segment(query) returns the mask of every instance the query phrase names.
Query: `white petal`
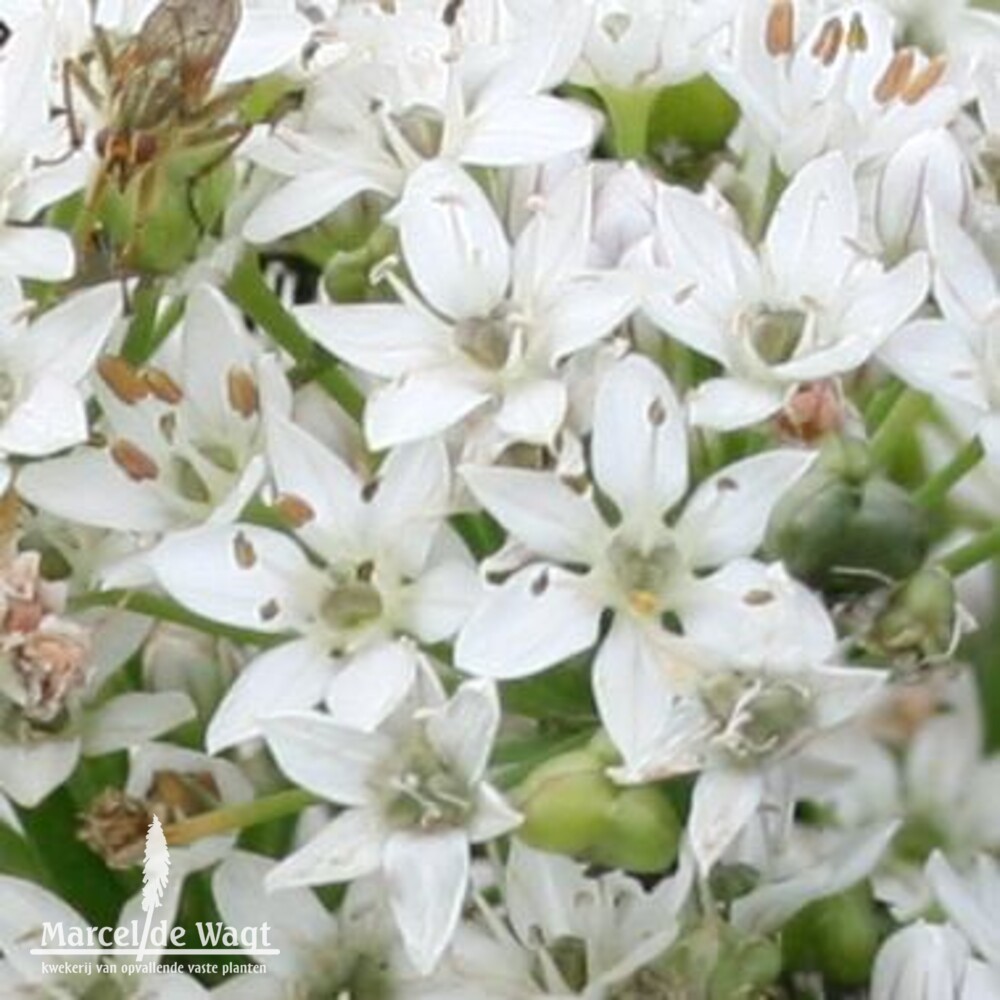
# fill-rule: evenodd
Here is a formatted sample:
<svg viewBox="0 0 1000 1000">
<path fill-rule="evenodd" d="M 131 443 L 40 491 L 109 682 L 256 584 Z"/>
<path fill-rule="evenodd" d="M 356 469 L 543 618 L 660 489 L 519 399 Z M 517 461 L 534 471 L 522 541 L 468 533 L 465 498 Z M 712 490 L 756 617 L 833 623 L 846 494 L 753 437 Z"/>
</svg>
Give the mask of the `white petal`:
<svg viewBox="0 0 1000 1000">
<path fill-rule="evenodd" d="M 678 538 L 692 566 L 696 568 L 711 568 L 732 559 L 752 554 L 761 543 L 772 509 L 784 493 L 804 474 L 815 459 L 815 452 L 777 449 L 731 464 L 702 483 L 688 502 L 677 525 Z"/>
<path fill-rule="evenodd" d="M 512 166 L 543 162 L 567 153 L 585 149 L 591 145 L 596 134 L 595 117 L 584 108 L 549 96 L 533 95 L 498 102 L 472 117 L 466 126 L 458 158 L 465 163 L 484 166 Z"/>
<path fill-rule="evenodd" d="M 993 963 L 1000 963 L 1000 931 L 995 924 L 996 914 L 987 910 L 976 897 L 976 888 L 985 888 L 973 877 L 968 883 L 959 877 L 940 851 L 935 851 L 926 865 L 925 873 L 938 901 L 949 917 L 961 930 L 979 953 Z M 995 863 L 984 859 L 981 864 L 993 867 Z"/>
<path fill-rule="evenodd" d="M 265 6 L 246 4 L 237 32 L 218 69 L 217 81 L 220 85 L 265 76 L 292 62 L 300 55 L 311 35 L 310 21 L 293 10 L 286 8 L 269 9 Z"/>
<path fill-rule="evenodd" d="M 710 378 L 697 386 L 687 397 L 690 419 L 693 425 L 720 431 L 728 431 L 748 427 L 772 416 L 781 409 L 785 396 L 780 388 L 732 378 Z"/>
<path fill-rule="evenodd" d="M 434 435 L 452 426 L 490 399 L 490 393 L 466 378 L 454 374 L 450 369 L 413 372 L 398 381 L 376 391 L 370 398 L 366 407 L 364 419 L 367 440 L 373 449 L 380 450 Z"/>
<path fill-rule="evenodd" d="M 250 525 L 199 528 L 169 536 L 151 555 L 152 566 L 164 588 L 178 601 L 197 613 L 234 626 L 274 632 L 304 627 L 314 608 L 322 587 L 322 580 L 297 544 L 278 532 Z"/>
<path fill-rule="evenodd" d="M 580 274 L 563 284 L 555 301 L 546 308 L 540 320 L 550 344 L 549 360 L 554 364 L 608 336 L 631 315 L 638 305 L 638 284 L 631 276 L 620 273 Z"/>
<path fill-rule="evenodd" d="M 320 304 L 301 307 L 294 312 L 306 332 L 337 357 L 369 373 L 388 378 L 393 378 L 443 362 L 451 343 L 448 328 L 428 314 L 406 305 L 378 303 L 360 303 L 346 306 Z"/>
<path fill-rule="evenodd" d="M 16 988 L 9 996 L 32 995 L 25 982 L 41 982 L 48 978 L 42 971 L 40 957 L 30 955 L 30 949 L 41 947 L 44 924 L 61 924 L 66 929 L 76 926 L 85 926 L 83 918 L 54 894 L 33 882 L 0 874 L 0 946 L 6 959 L 16 966 L 22 976 L 20 988 Z"/>
<path fill-rule="evenodd" d="M 426 975 L 435 967 L 455 931 L 464 901 L 469 878 L 469 847 L 463 830 L 447 830 L 428 834 L 402 831 L 390 835 L 385 846 L 383 861 L 391 908 L 402 936 L 407 954 L 420 975 Z"/>
<path fill-rule="evenodd" d="M 377 177 L 352 165 L 310 172 L 295 178 L 264 199 L 249 216 L 243 228 L 243 238 L 254 244 L 269 243 L 287 234 L 301 230 L 325 217 L 359 193 L 369 190 L 391 193 Z"/>
<path fill-rule="evenodd" d="M 498 428 L 514 440 L 542 445 L 552 446 L 566 416 L 568 402 L 566 388 L 563 383 L 554 379 L 540 379 L 518 383 L 507 390 L 501 407 L 495 418 Z"/>
<path fill-rule="evenodd" d="M 973 326 L 981 322 L 997 304 L 998 283 L 989 261 L 969 235 L 947 214 L 931 209 L 928 220 L 929 240 L 935 263 L 934 293 L 946 318 L 962 325 Z"/>
<path fill-rule="evenodd" d="M 74 522 L 121 531 L 158 532 L 167 530 L 183 522 L 183 512 L 170 503 L 153 484 L 133 482 L 111 459 L 106 450 L 84 448 L 66 457 L 33 463 L 22 468 L 17 479 L 18 492 L 27 501 L 51 513 Z"/>
<path fill-rule="evenodd" d="M 257 656 L 245 667 L 228 690 L 216 710 L 208 727 L 205 740 L 208 751 L 214 754 L 261 735 L 261 719 L 286 711 L 312 708 L 322 700 L 335 667 L 331 660 L 310 640 L 297 640 L 280 645 Z"/>
<path fill-rule="evenodd" d="M 418 168 L 410 177 L 394 216 L 399 228 L 402 252 L 414 281 L 425 298 L 439 311 L 455 319 L 488 315 L 505 295 L 510 275 L 510 250 L 502 225 L 481 188 L 459 168 L 443 161 L 430 161 Z"/>
<path fill-rule="evenodd" d="M 268 892 L 289 888 L 318 885 L 352 880 L 377 870 L 381 862 L 383 832 L 374 814 L 366 809 L 349 809 L 339 815 L 315 837 L 272 870 L 266 878 L 265 885 Z"/>
<path fill-rule="evenodd" d="M 407 591 L 408 600 L 405 612 L 406 629 L 423 642 L 432 644 L 451 638 L 463 625 L 483 595 L 480 579 L 473 565 L 455 560 L 440 564 L 421 576 Z"/>
<path fill-rule="evenodd" d="M 414 652 L 402 642 L 383 642 L 366 649 L 355 655 L 329 681 L 324 695 L 330 719 L 340 725 L 371 732 L 399 707 L 411 690 L 416 680 L 416 661 Z"/>
<path fill-rule="evenodd" d="M 239 851 L 227 857 L 212 876 L 213 896 L 220 915 L 227 924 L 234 927 L 254 926 L 266 921 L 270 926 L 270 941 L 282 953 L 268 958 L 269 975 L 254 978 L 292 978 L 311 958 L 315 951 L 336 938 L 336 920 L 322 905 L 314 893 L 303 889 L 291 889 L 263 895 L 264 879 L 275 866 L 273 859 Z"/>
<path fill-rule="evenodd" d="M 393 745 L 385 736 L 340 725 L 318 712 L 289 712 L 262 720 L 262 728 L 269 747 L 282 771 L 296 783 L 334 802 L 351 806 L 359 806 L 371 801 L 375 793 L 371 785 L 372 772 L 390 757 Z"/>
<path fill-rule="evenodd" d="M 707 874 L 755 813 L 762 800 L 764 790 L 762 777 L 757 771 L 735 769 L 713 769 L 702 773 L 695 784 L 688 827 L 688 833 L 694 854 L 703 878 Z"/>
<path fill-rule="evenodd" d="M 664 732 L 671 714 L 674 697 L 652 635 L 645 626 L 619 614 L 596 656 L 593 669 L 594 694 L 602 723 L 612 741 L 623 757 L 626 768 L 640 763 Z"/>
<path fill-rule="evenodd" d="M 879 357 L 896 375 L 916 388 L 969 404 L 981 410 L 988 409 L 989 402 L 981 364 L 962 329 L 946 321 L 929 319 L 915 321 L 901 328 L 889 339 L 880 352 Z"/>
<path fill-rule="evenodd" d="M 48 455 L 81 442 L 86 438 L 88 430 L 83 401 L 75 387 L 59 378 L 43 375 L 28 390 L 25 396 L 19 399 L 0 427 L 0 451 L 33 457 Z"/>
<path fill-rule="evenodd" d="M 484 773 L 500 721 L 500 706 L 495 685 L 491 681 L 476 680 L 464 682 L 445 706 L 427 719 L 426 730 L 428 738 L 443 759 L 450 763 L 470 784 L 478 782 Z"/>
<path fill-rule="evenodd" d="M 475 844 L 487 842 L 503 835 L 523 823 L 523 816 L 509 805 L 500 793 L 487 784 L 480 784 L 477 789 L 475 811 L 468 824 L 467 831 L 469 841 Z"/>
<path fill-rule="evenodd" d="M 82 735 L 84 753 L 89 756 L 96 756 L 141 745 L 172 730 L 197 716 L 194 704 L 186 693 L 177 691 L 159 693 L 129 692 L 111 699 L 85 718 Z"/>
<path fill-rule="evenodd" d="M 0 744 L 0 790 L 21 806 L 32 809 L 70 777 L 76 766 L 81 750 L 80 739 L 47 739 L 34 743 L 26 744 L 12 743 Z"/>
<path fill-rule="evenodd" d="M 54 229 L 34 226 L 27 228 L 0 225 L 0 271 L 25 278 L 53 282 L 64 281 L 72 277 L 75 267 L 75 257 L 72 242 L 66 234 Z"/>
<path fill-rule="evenodd" d="M 590 563 L 608 534 L 607 529 L 595 510 L 591 501 L 572 490 L 556 476 L 550 473 L 495 467 L 464 466 L 460 472 L 476 498 L 501 524 L 534 553 L 556 561 Z"/>
<path fill-rule="evenodd" d="M 595 477 L 602 490 L 612 498 L 626 522 L 642 525 L 655 522 L 680 499 L 686 488 L 688 479 L 687 431 L 682 410 L 671 385 L 661 371 L 645 358 L 633 354 L 615 365 L 601 381 L 595 403 L 592 459 Z"/>
<path fill-rule="evenodd" d="M 530 566 L 518 573 L 501 586 L 491 590 L 470 618 L 459 635 L 455 648 L 456 665 L 463 671 L 496 679 L 512 679 L 537 673 L 591 646 L 597 637 L 600 607 L 582 593 L 580 578 L 553 567 Z"/>
</svg>

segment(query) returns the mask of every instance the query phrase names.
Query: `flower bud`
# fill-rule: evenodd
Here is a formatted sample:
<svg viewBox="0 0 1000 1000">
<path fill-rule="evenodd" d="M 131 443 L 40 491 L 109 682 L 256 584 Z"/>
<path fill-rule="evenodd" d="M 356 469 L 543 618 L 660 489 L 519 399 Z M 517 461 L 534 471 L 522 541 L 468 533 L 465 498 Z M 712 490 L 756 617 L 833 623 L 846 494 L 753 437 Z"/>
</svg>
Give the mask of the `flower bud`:
<svg viewBox="0 0 1000 1000">
<path fill-rule="evenodd" d="M 781 936 L 786 970 L 820 972 L 830 984 L 842 988 L 857 988 L 867 983 L 880 941 L 879 922 L 870 891 L 865 885 L 859 885 L 845 892 L 813 902 L 797 914 L 785 927 Z"/>
<path fill-rule="evenodd" d="M 947 655 L 953 644 L 956 631 L 956 597 L 953 579 L 939 568 L 925 568 L 891 589 L 886 604 L 875 620 L 864 641 L 872 651 L 882 655 L 903 669 L 914 668 Z"/>
<path fill-rule="evenodd" d="M 779 947 L 768 939 L 753 937 L 726 942 L 709 979 L 707 1000 L 731 1000 L 736 997 L 745 997 L 749 998 L 766 996 L 766 988 L 774 984 L 782 971 L 782 956 Z"/>
<path fill-rule="evenodd" d="M 787 492 L 772 512 L 765 543 L 768 550 L 783 561 L 792 574 L 812 585 L 833 591 L 861 591 L 869 588 L 881 577 L 902 578 L 916 571 L 925 559 L 929 543 L 929 530 L 926 517 L 905 491 L 881 476 L 870 474 L 867 457 L 857 449 L 849 447 L 825 453 L 816 467 Z"/>
<path fill-rule="evenodd" d="M 559 755 L 547 761 L 533 771 L 512 795 L 513 805 L 524 814 L 524 821 L 516 833 L 527 844 L 542 850 L 573 855 L 582 855 L 601 837 L 606 827 L 608 814 L 614 804 L 617 788 L 605 774 L 602 762 L 585 749 Z"/>
<path fill-rule="evenodd" d="M 588 859 L 599 865 L 645 874 L 661 873 L 671 866 L 676 858 L 681 834 L 680 825 L 671 803 L 659 789 L 650 786 L 623 789 L 606 812 L 603 830 L 593 845 L 586 853 Z"/>
<path fill-rule="evenodd" d="M 650 129 L 651 144 L 654 148 L 668 143 L 678 145 L 696 155 L 710 153 L 723 147 L 739 116 L 738 107 L 731 97 L 710 77 L 706 75 L 680 84 L 664 88 L 658 96 L 653 112 Z"/>
</svg>

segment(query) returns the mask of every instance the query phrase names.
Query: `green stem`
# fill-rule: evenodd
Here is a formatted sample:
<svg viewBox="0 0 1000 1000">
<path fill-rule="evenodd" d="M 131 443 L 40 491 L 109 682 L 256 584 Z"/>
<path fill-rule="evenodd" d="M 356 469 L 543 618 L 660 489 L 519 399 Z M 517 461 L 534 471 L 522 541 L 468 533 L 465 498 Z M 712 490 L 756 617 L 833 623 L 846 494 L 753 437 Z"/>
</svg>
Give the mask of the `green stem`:
<svg viewBox="0 0 1000 1000">
<path fill-rule="evenodd" d="M 256 646 L 275 646 L 287 640 L 287 635 L 261 632 L 221 624 L 191 612 L 168 598 L 143 592 L 118 589 L 86 593 L 72 599 L 70 605 L 73 610 L 82 610 L 95 607 L 112 607 L 130 611 L 155 619 L 185 626 L 206 634 Z"/>
<path fill-rule="evenodd" d="M 161 290 L 159 282 L 143 279 L 136 289 L 133 300 L 134 306 L 134 314 L 122 347 L 121 356 L 134 365 L 139 365 L 147 361 L 155 349 L 157 311 L 160 299 Z"/>
<path fill-rule="evenodd" d="M 1000 554 L 1000 525 L 985 532 L 941 558 L 940 565 L 954 577 L 959 576 L 981 564 L 997 558 Z"/>
<path fill-rule="evenodd" d="M 912 435 L 916 426 L 927 411 L 928 403 L 927 396 L 907 389 L 896 401 L 872 437 L 870 450 L 873 460 L 882 465 L 887 465 L 901 443 Z"/>
<path fill-rule="evenodd" d="M 871 433 L 875 432 L 906 390 L 905 383 L 894 381 L 888 385 L 876 390 L 866 408 L 864 415 L 865 423 Z"/>
<path fill-rule="evenodd" d="M 943 502 L 952 488 L 977 466 L 984 456 L 983 448 L 978 438 L 973 438 L 960 449 L 948 464 L 941 468 L 916 491 L 913 498 L 917 504 L 926 508 L 932 508 Z"/>
<path fill-rule="evenodd" d="M 298 789 L 292 789 L 260 798 L 251 802 L 216 809 L 167 826 L 163 831 L 170 846 L 187 845 L 204 838 L 234 831 L 298 813 L 318 801 L 311 793 Z"/>
<path fill-rule="evenodd" d="M 236 268 L 226 288 L 227 296 L 300 365 L 310 365 L 317 361 L 317 347 L 267 284 L 261 272 L 257 255 L 249 252 Z M 317 375 L 315 380 L 355 421 L 361 417 L 365 398 L 334 360 L 330 359 Z"/>
<path fill-rule="evenodd" d="M 599 93 L 611 123 L 612 143 L 616 158 L 623 160 L 642 160 L 647 153 L 649 125 L 653 107 L 660 93 L 659 89 L 645 90 L 624 90 L 609 87 L 600 89 Z"/>
</svg>

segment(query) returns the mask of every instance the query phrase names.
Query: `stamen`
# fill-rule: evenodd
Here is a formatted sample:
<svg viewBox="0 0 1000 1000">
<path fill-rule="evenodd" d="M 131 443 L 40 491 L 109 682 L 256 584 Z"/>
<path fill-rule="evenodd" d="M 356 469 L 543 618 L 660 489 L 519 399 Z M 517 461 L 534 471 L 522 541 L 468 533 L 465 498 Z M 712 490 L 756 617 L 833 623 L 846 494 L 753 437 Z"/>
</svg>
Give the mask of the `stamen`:
<svg viewBox="0 0 1000 1000">
<path fill-rule="evenodd" d="M 843 23 L 839 18 L 834 17 L 829 19 L 824 25 L 811 51 L 812 55 L 821 61 L 823 65 L 828 67 L 835 61 L 843 43 L 845 35 Z"/>
<path fill-rule="evenodd" d="M 901 98 L 904 104 L 911 106 L 916 104 L 922 99 L 940 82 L 947 68 L 947 59 L 943 56 L 937 56 L 929 62 L 927 66 L 910 81 L 902 92 Z"/>
<path fill-rule="evenodd" d="M 896 52 L 876 87 L 874 93 L 875 100 L 882 104 L 887 104 L 901 93 L 908 84 L 913 70 L 915 55 L 913 49 L 907 48 Z"/>
<path fill-rule="evenodd" d="M 111 445 L 110 454 L 113 460 L 133 482 L 140 482 L 157 479 L 159 473 L 159 469 L 155 461 L 139 447 L 126 439 L 119 439 Z"/>
<path fill-rule="evenodd" d="M 773 57 L 787 54 L 792 51 L 794 44 L 795 16 L 794 6 L 791 0 L 776 0 L 772 5 L 768 15 L 765 32 L 765 41 L 767 52 Z"/>
</svg>

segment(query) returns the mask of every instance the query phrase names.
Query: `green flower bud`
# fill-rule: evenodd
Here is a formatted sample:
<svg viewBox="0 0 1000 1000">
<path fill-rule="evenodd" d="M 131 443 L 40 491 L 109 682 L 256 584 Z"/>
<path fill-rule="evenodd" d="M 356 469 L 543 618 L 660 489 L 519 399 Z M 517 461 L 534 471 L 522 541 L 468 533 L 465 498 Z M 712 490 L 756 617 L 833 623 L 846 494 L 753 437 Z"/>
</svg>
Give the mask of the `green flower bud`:
<svg viewBox="0 0 1000 1000">
<path fill-rule="evenodd" d="M 581 856 L 603 836 L 618 790 L 604 772 L 604 765 L 585 749 L 562 754 L 547 761 L 531 773 L 512 795 L 513 804 L 524 814 L 524 821 L 516 834 L 529 845 L 546 851 Z"/>
<path fill-rule="evenodd" d="M 688 82 L 664 88 L 659 94 L 654 107 L 650 131 L 653 147 L 672 140 L 683 144 L 698 153 L 708 153 L 723 147 L 739 116 L 738 106 L 720 86 L 708 76 L 702 76 Z"/>
<path fill-rule="evenodd" d="M 786 970 L 820 972 L 830 984 L 842 988 L 860 987 L 868 982 L 872 965 L 880 944 L 880 931 L 878 918 L 869 888 L 863 883 L 840 894 L 816 901 L 807 906 L 786 925 L 782 934 L 782 945 Z"/>
<path fill-rule="evenodd" d="M 597 864 L 638 873 L 662 873 L 676 860 L 681 832 L 680 825 L 672 805 L 660 790 L 652 786 L 625 788 L 618 794 L 605 814 L 605 822 L 599 837 L 587 853 L 587 857 Z"/>
<path fill-rule="evenodd" d="M 878 615 L 865 641 L 866 646 L 903 666 L 917 666 L 947 654 L 952 646 L 956 624 L 956 598 L 953 580 L 948 574 L 937 568 L 926 568 L 891 590 L 885 607 Z"/>
<path fill-rule="evenodd" d="M 866 460 L 847 451 L 827 462 L 821 462 L 783 497 L 772 513 L 765 542 L 767 549 L 784 563 L 793 574 L 808 583 L 832 591 L 858 591 L 869 589 L 881 575 L 899 579 L 916 571 L 922 564 L 929 546 L 929 529 L 925 515 L 904 490 L 882 477 L 876 476 L 857 482 Z"/>
<path fill-rule="evenodd" d="M 725 864 L 721 862 L 714 865 L 709 876 L 711 895 L 719 902 L 725 904 L 730 903 L 752 891 L 760 881 L 760 873 L 756 868 L 744 863 Z"/>
<path fill-rule="evenodd" d="M 774 943 L 766 939 L 754 937 L 730 942 L 725 945 L 711 974 L 708 985 L 708 1000 L 755 1000 L 767 996 L 767 988 L 776 982 L 782 971 L 782 960 L 781 949 Z"/>
</svg>

